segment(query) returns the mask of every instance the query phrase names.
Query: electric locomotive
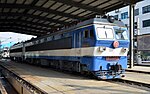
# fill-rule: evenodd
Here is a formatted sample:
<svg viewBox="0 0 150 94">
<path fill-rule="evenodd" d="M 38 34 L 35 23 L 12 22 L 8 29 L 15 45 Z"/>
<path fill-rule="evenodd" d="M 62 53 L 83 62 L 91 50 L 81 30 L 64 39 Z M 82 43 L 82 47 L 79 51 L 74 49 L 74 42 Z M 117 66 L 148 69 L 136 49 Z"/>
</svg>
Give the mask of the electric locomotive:
<svg viewBox="0 0 150 94">
<path fill-rule="evenodd" d="M 124 76 L 125 69 L 127 68 L 127 56 L 129 44 L 128 32 L 126 27 L 123 22 L 114 19 L 114 18 L 110 16 L 105 18 L 99 17 L 101 18 L 95 18 L 87 20 L 88 21 L 81 22 L 73 26 L 48 35 L 31 40 L 22 43 L 16 47 L 17 45 L 11 47 L 10 52 L 10 54 L 11 58 L 15 58 L 15 60 L 22 60 L 27 62 L 30 63 L 38 65 L 50 66 L 54 67 L 58 69 L 62 69 L 71 71 L 82 72 L 89 72 L 93 74 L 97 77 L 101 79 L 111 79 L 120 78 Z"/>
</svg>

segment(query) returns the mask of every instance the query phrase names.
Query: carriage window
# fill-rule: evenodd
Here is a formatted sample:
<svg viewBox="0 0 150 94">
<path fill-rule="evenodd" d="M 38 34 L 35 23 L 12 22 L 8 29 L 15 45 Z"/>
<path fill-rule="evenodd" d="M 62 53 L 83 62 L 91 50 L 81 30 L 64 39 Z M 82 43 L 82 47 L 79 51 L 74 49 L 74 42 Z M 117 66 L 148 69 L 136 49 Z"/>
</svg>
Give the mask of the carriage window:
<svg viewBox="0 0 150 94">
<path fill-rule="evenodd" d="M 44 38 L 40 40 L 40 43 L 43 43 L 44 42 Z"/>
<path fill-rule="evenodd" d="M 4 52 L 7 52 L 7 50 L 4 50 Z"/>
<path fill-rule="evenodd" d="M 84 38 L 88 38 L 89 36 L 89 32 L 90 31 L 86 30 L 84 32 Z"/>
<path fill-rule="evenodd" d="M 48 36 L 50 37 L 47 37 L 47 41 L 51 41 L 52 40 L 52 36 Z"/>
<path fill-rule="evenodd" d="M 35 41 L 35 44 L 38 44 L 39 42 L 39 40 Z"/>
<path fill-rule="evenodd" d="M 55 40 L 62 38 L 61 37 L 61 35 L 59 34 L 54 36 Z"/>
<path fill-rule="evenodd" d="M 93 38 L 94 36 L 94 31 L 92 30 L 85 30 L 84 33 L 84 38 Z"/>
<path fill-rule="evenodd" d="M 97 28 L 97 34 L 98 38 L 103 39 L 113 39 L 114 37 L 113 30 L 110 28 Z"/>
</svg>

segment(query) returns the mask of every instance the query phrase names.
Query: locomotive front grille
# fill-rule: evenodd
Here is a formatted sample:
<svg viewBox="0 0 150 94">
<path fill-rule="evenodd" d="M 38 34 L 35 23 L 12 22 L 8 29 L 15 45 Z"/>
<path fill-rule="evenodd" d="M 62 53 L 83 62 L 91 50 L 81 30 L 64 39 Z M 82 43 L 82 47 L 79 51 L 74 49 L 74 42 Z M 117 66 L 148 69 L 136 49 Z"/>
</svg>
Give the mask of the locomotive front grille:
<svg viewBox="0 0 150 94">
<path fill-rule="evenodd" d="M 106 59 L 108 61 L 115 61 L 120 59 L 120 57 L 118 56 L 107 56 Z"/>
<path fill-rule="evenodd" d="M 114 71 L 115 72 L 119 72 L 119 70 L 122 70 L 122 66 L 119 64 L 115 64 L 117 65 L 111 65 L 110 70 Z"/>
</svg>

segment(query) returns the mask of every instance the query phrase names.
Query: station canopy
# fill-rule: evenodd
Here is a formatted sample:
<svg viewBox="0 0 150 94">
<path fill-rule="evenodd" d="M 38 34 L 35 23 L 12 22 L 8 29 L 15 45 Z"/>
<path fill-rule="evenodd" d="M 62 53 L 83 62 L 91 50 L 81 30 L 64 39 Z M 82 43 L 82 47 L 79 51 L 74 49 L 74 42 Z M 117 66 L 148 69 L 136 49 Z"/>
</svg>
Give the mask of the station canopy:
<svg viewBox="0 0 150 94">
<path fill-rule="evenodd" d="M 63 27 L 71 25 L 93 17 L 96 15 L 103 15 L 109 12 L 120 8 L 129 5 L 129 4 L 138 2 L 143 0 L 0 0 L 0 32 L 13 32 L 25 34 L 40 36 L 52 33 Z"/>
</svg>

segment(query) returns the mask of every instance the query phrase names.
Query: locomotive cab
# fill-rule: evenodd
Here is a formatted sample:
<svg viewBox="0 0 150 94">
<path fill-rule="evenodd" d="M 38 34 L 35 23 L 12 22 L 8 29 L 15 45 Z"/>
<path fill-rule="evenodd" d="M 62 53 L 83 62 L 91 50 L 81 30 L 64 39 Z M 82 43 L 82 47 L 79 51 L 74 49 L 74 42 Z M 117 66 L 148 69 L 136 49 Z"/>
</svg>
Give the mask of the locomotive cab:
<svg viewBox="0 0 150 94">
<path fill-rule="evenodd" d="M 95 46 L 96 46 L 94 50 L 94 59 L 93 68 L 94 73 L 98 78 L 107 79 L 119 78 L 124 76 L 125 69 L 127 68 L 127 56 L 129 44 L 128 32 L 126 27 L 124 26 L 108 24 L 109 25 L 104 25 L 96 24 L 95 27 L 96 42 Z"/>
</svg>

